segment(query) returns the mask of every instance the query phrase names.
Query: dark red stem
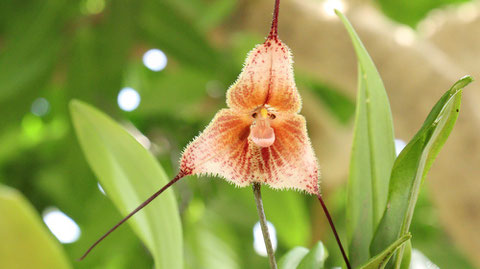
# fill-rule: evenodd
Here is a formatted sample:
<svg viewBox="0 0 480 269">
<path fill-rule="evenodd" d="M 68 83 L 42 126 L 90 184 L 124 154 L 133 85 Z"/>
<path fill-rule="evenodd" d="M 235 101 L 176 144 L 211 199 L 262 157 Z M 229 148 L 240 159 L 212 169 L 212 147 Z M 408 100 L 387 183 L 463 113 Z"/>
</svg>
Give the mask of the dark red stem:
<svg viewBox="0 0 480 269">
<path fill-rule="evenodd" d="M 333 232 L 336 239 L 338 245 L 342 254 L 344 260 L 348 269 L 351 269 L 351 267 L 348 259 L 341 242 L 335 227 L 333 221 L 327 208 L 321 196 L 322 195 L 317 195 L 319 201 L 327 218 L 331 228 Z"/>
<path fill-rule="evenodd" d="M 84 259 L 91 251 L 96 246 L 102 241 L 110 234 L 135 214 L 150 203 L 151 202 L 163 192 L 175 183 L 186 175 L 185 173 L 181 172 L 176 176 L 172 179 L 172 180 L 159 190 L 151 196 L 135 209 L 124 218 L 108 231 L 93 244 L 90 247 L 82 256 L 82 257 L 78 259 L 80 261 Z"/>
<path fill-rule="evenodd" d="M 280 0 L 275 0 L 274 10 L 273 15 L 271 29 L 269 34 L 268 39 L 277 39 L 278 37 L 278 20 L 279 10 Z"/>
</svg>

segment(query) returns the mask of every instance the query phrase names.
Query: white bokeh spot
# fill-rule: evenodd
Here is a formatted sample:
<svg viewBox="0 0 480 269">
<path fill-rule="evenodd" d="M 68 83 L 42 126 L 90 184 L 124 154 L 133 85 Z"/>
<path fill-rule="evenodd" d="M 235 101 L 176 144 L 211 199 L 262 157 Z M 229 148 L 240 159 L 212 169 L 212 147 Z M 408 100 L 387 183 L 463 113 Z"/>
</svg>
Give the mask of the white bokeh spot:
<svg viewBox="0 0 480 269">
<path fill-rule="evenodd" d="M 399 26 L 395 29 L 394 34 L 394 40 L 399 44 L 403 46 L 410 46 L 414 44 L 416 38 L 416 34 L 414 30 L 411 28 L 407 26 Z"/>
<path fill-rule="evenodd" d="M 143 62 L 146 67 L 153 71 L 157 71 L 157 72 L 162 70 L 166 67 L 167 63 L 168 62 L 167 57 L 164 52 L 158 49 L 149 49 L 143 56 Z"/>
<path fill-rule="evenodd" d="M 410 266 L 409 269 L 440 269 L 440 268 L 428 259 L 423 253 L 416 249 L 412 249 Z"/>
<path fill-rule="evenodd" d="M 129 87 L 124 87 L 126 88 L 121 89 L 118 95 L 117 100 L 119 106 L 122 110 L 127 111 L 132 111 L 136 109 L 139 105 L 141 100 L 141 98 L 138 92 L 134 89 Z"/>
<path fill-rule="evenodd" d="M 339 0 L 324 0 L 322 6 L 322 12 L 328 17 L 336 17 L 335 10 L 337 10 L 343 13 L 345 11 L 346 7 L 345 3 L 343 1 Z"/>
<path fill-rule="evenodd" d="M 253 229 L 254 243 L 253 242 L 255 252 L 259 255 L 264 257 L 268 255 L 267 252 L 265 245 L 263 234 L 261 229 L 260 222 L 258 222 L 254 225 Z M 274 252 L 277 248 L 277 241 L 276 230 L 274 226 L 271 222 L 267 221 L 267 225 L 272 245 Z"/>
<path fill-rule="evenodd" d="M 56 208 L 47 208 L 43 213 L 43 220 L 49 229 L 60 242 L 65 244 L 69 243 L 73 243 L 79 239 L 81 232 L 79 226 L 75 222 L 75 221 L 62 212 Z"/>
<path fill-rule="evenodd" d="M 100 191 L 103 195 L 107 195 L 106 194 L 103 188 L 99 182 L 97 182 L 97 186 Z"/>
<path fill-rule="evenodd" d="M 395 139 L 394 144 L 395 142 L 395 146 L 396 156 L 398 156 L 405 147 L 407 145 L 406 142 L 400 139 Z"/>
</svg>

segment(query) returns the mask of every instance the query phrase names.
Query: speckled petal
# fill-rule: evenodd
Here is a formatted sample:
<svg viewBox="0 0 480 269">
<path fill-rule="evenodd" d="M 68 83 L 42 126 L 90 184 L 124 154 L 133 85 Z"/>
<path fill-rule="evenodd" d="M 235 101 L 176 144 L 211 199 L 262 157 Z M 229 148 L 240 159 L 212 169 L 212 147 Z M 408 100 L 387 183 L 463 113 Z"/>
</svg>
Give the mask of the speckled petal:
<svg viewBox="0 0 480 269">
<path fill-rule="evenodd" d="M 259 156 L 259 162 L 258 166 L 263 173 L 263 177 L 267 180 L 264 182 L 272 188 L 281 189 L 293 189 L 302 190 L 312 194 L 319 194 L 319 169 L 314 152 L 307 134 L 306 123 L 303 116 L 294 114 L 277 115 L 277 119 L 272 122 L 272 127 L 275 131 L 276 139 L 272 146 L 267 148 L 261 148 Z"/>
<path fill-rule="evenodd" d="M 269 105 L 280 111 L 298 113 L 301 107 L 301 100 L 296 87 L 293 74 L 291 53 L 287 46 L 275 37 L 269 39 L 263 44 L 259 45 L 249 53 L 243 69 L 238 79 L 230 88 L 227 93 L 227 105 L 236 110 L 245 110 L 249 111 L 263 105 Z"/>
<path fill-rule="evenodd" d="M 251 144 L 248 139 L 252 120 L 249 115 L 239 114 L 230 109 L 224 109 L 219 111 L 211 122 L 202 133 L 191 142 L 185 149 L 181 159 L 180 170 L 186 174 L 192 174 L 197 175 L 206 174 L 224 177 L 224 178 L 238 186 L 246 186 L 250 184 L 250 174 L 257 168 L 253 166 L 251 151 Z"/>
<path fill-rule="evenodd" d="M 261 182 L 277 189 L 293 189 L 302 190 L 312 194 L 319 194 L 318 180 L 319 176 L 319 169 L 307 133 L 305 121 L 302 115 L 290 114 L 282 114 L 272 121 L 272 127 L 275 133 L 275 140 L 272 146 L 262 148 L 249 139 L 251 119 L 230 109 L 224 109 L 219 112 L 205 130 L 192 142 L 186 148 L 181 160 L 181 171 L 186 174 L 200 175 L 205 174 L 220 176 L 240 187 L 246 186 L 254 182 Z"/>
</svg>

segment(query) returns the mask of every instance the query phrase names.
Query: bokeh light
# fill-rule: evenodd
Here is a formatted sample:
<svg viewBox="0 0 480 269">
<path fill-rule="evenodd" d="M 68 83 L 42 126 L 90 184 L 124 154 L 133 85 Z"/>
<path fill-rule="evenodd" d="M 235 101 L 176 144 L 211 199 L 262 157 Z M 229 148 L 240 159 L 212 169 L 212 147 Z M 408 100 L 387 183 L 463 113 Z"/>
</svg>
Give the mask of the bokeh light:
<svg viewBox="0 0 480 269">
<path fill-rule="evenodd" d="M 346 8 L 346 6 L 344 2 L 340 0 L 325 0 L 322 5 L 322 10 L 324 14 L 328 17 L 332 17 L 336 16 L 335 14 L 335 10 L 340 10 L 338 11 L 344 12 Z"/>
<path fill-rule="evenodd" d="M 132 111 L 136 109 L 139 105 L 141 100 L 141 98 L 138 92 L 134 89 L 129 87 L 124 87 L 126 88 L 121 89 L 119 93 L 117 98 L 117 102 L 120 108 L 125 111 Z"/>
<path fill-rule="evenodd" d="M 406 146 L 406 142 L 400 139 L 395 139 L 395 146 L 396 156 L 398 156 L 404 148 Z"/>
<path fill-rule="evenodd" d="M 157 72 L 162 70 L 166 67 L 167 63 L 167 57 L 164 52 L 158 49 L 149 49 L 143 56 L 143 62 L 146 67 L 153 71 L 157 71 Z"/>
<path fill-rule="evenodd" d="M 49 111 L 50 109 L 50 105 L 47 99 L 41 97 L 36 99 L 35 99 L 33 103 L 32 102 L 31 111 L 32 113 L 37 116 L 42 116 L 46 115 Z"/>
<path fill-rule="evenodd" d="M 62 212 L 56 208 L 47 208 L 43 214 L 43 220 L 47 226 L 54 235 L 63 244 L 76 242 L 80 236 L 81 232 L 79 226 L 75 222 L 75 221 Z"/>
<path fill-rule="evenodd" d="M 411 269 L 439 269 L 439 267 L 430 261 L 423 253 L 416 249 L 412 249 L 410 268 Z"/>
<path fill-rule="evenodd" d="M 414 41 L 415 41 L 416 35 L 415 31 L 411 28 L 407 26 L 399 26 L 394 32 L 394 38 L 397 43 L 404 46 L 409 46 L 413 45 Z"/>
<path fill-rule="evenodd" d="M 258 222 L 254 225 L 253 229 L 254 243 L 253 242 L 255 252 L 259 255 L 262 256 L 267 256 L 267 251 L 265 245 L 263 234 L 261 229 L 260 222 Z M 276 230 L 274 226 L 271 222 L 267 221 L 267 225 L 272 245 L 274 252 L 277 248 L 277 241 Z"/>
<path fill-rule="evenodd" d="M 107 195 L 106 194 L 103 188 L 99 182 L 97 182 L 97 186 L 100 191 L 103 195 Z"/>
</svg>

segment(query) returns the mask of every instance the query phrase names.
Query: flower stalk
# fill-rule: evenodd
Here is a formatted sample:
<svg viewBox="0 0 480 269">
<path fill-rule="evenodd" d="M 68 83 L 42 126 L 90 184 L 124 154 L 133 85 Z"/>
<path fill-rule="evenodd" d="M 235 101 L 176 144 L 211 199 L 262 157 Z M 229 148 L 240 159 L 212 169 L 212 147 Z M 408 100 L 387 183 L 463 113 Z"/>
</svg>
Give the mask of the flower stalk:
<svg viewBox="0 0 480 269">
<path fill-rule="evenodd" d="M 261 194 L 261 183 L 254 182 L 252 186 L 259 218 L 262 232 L 267 252 L 269 259 L 270 267 L 273 269 L 277 269 L 277 265 L 276 263 L 274 251 L 269 233 L 266 218 L 264 211 L 262 199 Z"/>
<path fill-rule="evenodd" d="M 341 252 L 343 258 L 346 264 L 347 268 L 347 269 L 351 269 L 351 266 L 348 259 L 345 251 L 342 245 L 341 241 L 337 232 L 331 216 L 325 204 L 321 195 L 319 194 L 318 193 L 317 197 L 320 203 L 329 223 L 336 240 Z"/>
</svg>

